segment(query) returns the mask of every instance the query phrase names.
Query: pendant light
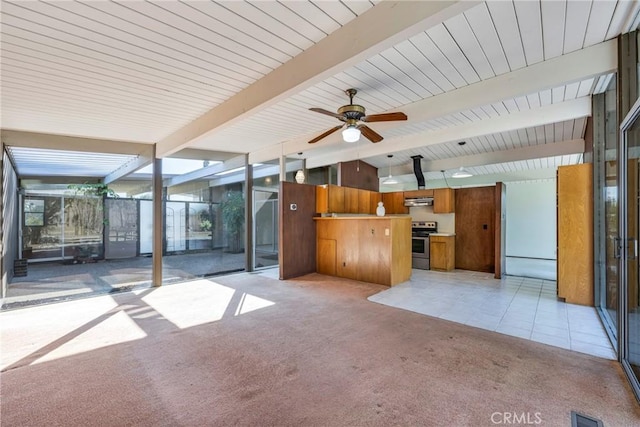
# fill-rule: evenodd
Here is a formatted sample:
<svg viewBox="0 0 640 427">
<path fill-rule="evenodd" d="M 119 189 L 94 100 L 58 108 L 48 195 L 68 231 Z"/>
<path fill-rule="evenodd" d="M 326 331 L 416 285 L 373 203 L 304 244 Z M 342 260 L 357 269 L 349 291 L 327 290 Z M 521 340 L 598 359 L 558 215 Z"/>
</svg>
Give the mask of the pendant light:
<svg viewBox="0 0 640 427">
<path fill-rule="evenodd" d="M 463 166 L 460 166 L 459 170 L 458 170 L 452 174 L 452 178 L 466 178 L 474 176 L 469 171 L 465 170 Z M 457 143 L 459 144 L 458 145 L 462 147 L 466 144 L 466 141 L 461 141 Z"/>
<path fill-rule="evenodd" d="M 390 185 L 397 184 L 400 182 L 394 178 L 391 174 L 391 158 L 394 156 L 391 154 L 387 155 L 388 159 L 388 173 L 389 171 L 388 177 L 383 180 L 382 184 L 386 185 Z"/>
<path fill-rule="evenodd" d="M 452 178 L 466 178 L 474 176 L 468 171 L 464 169 L 465 168 L 461 166 L 459 169 L 459 170 L 452 174 Z"/>
</svg>

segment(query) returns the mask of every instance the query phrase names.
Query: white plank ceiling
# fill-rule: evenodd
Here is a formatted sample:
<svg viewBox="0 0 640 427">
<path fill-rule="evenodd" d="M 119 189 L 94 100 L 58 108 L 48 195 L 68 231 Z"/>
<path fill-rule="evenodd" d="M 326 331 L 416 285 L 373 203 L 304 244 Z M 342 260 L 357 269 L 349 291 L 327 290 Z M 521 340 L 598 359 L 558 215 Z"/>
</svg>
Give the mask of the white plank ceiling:
<svg viewBox="0 0 640 427">
<path fill-rule="evenodd" d="M 265 80 L 272 72 L 342 28 L 355 25 L 369 11 L 386 2 L 362 0 L 298 1 L 92 1 L 60 2 L 2 0 L 0 77 L 1 125 L 3 129 L 153 144 L 167 138 L 212 109 L 243 99 L 244 90 Z M 507 85 L 514 73 L 596 45 L 639 27 L 639 1 L 569 1 L 525 0 L 467 3 L 465 11 L 375 51 L 360 62 L 335 70 L 331 76 L 301 86 L 279 101 L 237 119 L 230 118 L 226 124 L 197 139 L 186 141 L 181 147 L 254 154 L 259 162 L 303 151 L 308 161 L 320 155 L 329 158 L 353 147 L 342 143 L 331 143 L 330 138 L 313 145 L 299 145 L 338 123 L 335 119 L 307 110 L 314 106 L 332 111 L 349 102 L 343 90 L 357 87 L 356 102 L 366 107 L 368 114 L 402 110 L 436 96 L 447 94 L 503 76 Z M 584 138 L 586 115 L 505 132 L 492 132 L 491 123 L 565 104 L 604 91 L 611 76 L 610 72 L 550 84 L 496 101 L 479 102 L 475 106 L 423 120 L 370 124 L 386 139 L 375 146 L 378 151 L 368 154 L 371 144 L 362 140 L 355 156 L 381 168 L 388 168 L 388 153 L 393 153 L 393 166 L 408 165 L 410 156 L 420 154 L 428 161 L 475 155 Z M 473 167 L 473 173 L 484 174 L 515 169 L 554 167 L 563 162 L 580 161 L 580 155 L 565 155 L 549 160 L 534 159 L 506 164 Z M 412 148 L 395 151 L 393 143 L 419 134 L 427 138 L 432 131 L 452 132 L 451 142 L 415 144 Z M 458 146 L 455 129 L 479 123 L 487 128 Z"/>
</svg>

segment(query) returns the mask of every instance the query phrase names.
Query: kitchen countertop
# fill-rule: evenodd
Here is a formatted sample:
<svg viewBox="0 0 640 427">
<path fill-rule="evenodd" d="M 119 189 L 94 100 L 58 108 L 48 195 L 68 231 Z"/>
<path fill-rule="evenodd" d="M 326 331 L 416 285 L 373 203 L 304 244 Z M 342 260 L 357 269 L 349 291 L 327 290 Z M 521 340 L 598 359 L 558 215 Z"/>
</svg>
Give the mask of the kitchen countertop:
<svg viewBox="0 0 640 427">
<path fill-rule="evenodd" d="M 455 236 L 455 233 L 437 232 L 439 233 L 429 233 L 430 236 L 441 236 L 445 237 L 450 236 Z"/>
<path fill-rule="evenodd" d="M 395 214 L 390 215 L 386 215 L 381 217 L 374 215 L 358 215 L 348 216 L 350 215 L 342 216 L 337 216 L 333 217 L 329 216 L 321 217 L 314 217 L 313 220 L 361 220 L 365 219 L 369 220 L 374 219 L 385 220 L 401 218 L 406 218 L 410 219 L 411 217 L 409 215 Z"/>
</svg>

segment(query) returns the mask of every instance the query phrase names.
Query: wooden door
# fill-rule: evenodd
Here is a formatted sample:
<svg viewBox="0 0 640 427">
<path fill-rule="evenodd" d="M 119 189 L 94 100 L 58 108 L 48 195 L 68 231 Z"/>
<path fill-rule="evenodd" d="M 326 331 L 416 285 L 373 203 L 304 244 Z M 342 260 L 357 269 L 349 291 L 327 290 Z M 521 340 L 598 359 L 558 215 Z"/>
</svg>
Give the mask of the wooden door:
<svg viewBox="0 0 640 427">
<path fill-rule="evenodd" d="M 456 235 L 455 246 L 456 268 L 477 271 L 494 273 L 495 269 L 494 259 L 495 245 L 495 237 L 494 233 L 495 223 L 495 186 L 468 188 L 457 189 L 455 193 L 455 225 Z"/>
</svg>

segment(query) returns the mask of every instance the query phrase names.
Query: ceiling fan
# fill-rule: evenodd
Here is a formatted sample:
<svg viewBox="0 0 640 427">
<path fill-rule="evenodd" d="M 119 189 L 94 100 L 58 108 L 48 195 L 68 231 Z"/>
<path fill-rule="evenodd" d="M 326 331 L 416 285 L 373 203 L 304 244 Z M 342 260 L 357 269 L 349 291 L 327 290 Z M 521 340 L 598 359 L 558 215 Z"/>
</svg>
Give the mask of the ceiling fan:
<svg viewBox="0 0 640 427">
<path fill-rule="evenodd" d="M 345 126 L 347 127 L 342 131 L 344 142 L 357 142 L 361 134 L 374 143 L 380 142 L 383 138 L 382 136 L 364 124 L 359 124 L 358 122 L 370 122 L 393 121 L 407 120 L 406 114 L 399 112 L 366 115 L 364 106 L 353 104 L 353 98 L 357 92 L 356 88 L 346 89 L 345 93 L 350 97 L 350 103 L 339 108 L 336 113 L 320 108 L 310 108 L 310 110 L 316 112 L 334 117 L 345 123 L 334 127 L 321 134 L 308 142 L 311 144 L 315 143 Z"/>
</svg>

